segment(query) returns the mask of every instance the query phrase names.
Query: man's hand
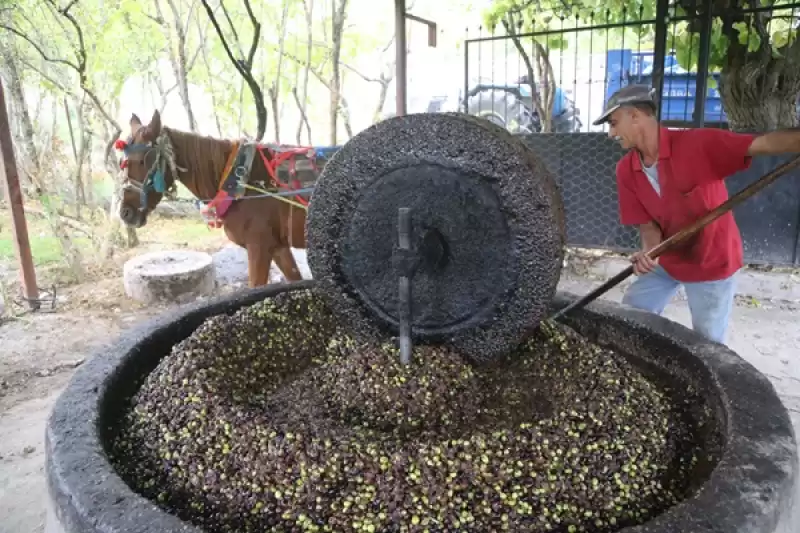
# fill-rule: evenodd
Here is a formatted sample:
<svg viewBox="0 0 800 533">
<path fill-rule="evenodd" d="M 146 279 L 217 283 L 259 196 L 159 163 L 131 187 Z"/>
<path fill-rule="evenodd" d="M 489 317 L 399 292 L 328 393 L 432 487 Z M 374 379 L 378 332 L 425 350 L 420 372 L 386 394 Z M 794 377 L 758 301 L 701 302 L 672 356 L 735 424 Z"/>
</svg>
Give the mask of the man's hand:
<svg viewBox="0 0 800 533">
<path fill-rule="evenodd" d="M 634 273 L 638 276 L 648 273 L 654 270 L 658 263 L 658 259 L 652 259 L 647 256 L 645 250 L 651 250 L 657 246 L 662 240 L 662 234 L 660 228 L 655 222 L 652 221 L 641 225 L 639 227 L 643 250 L 632 255 L 630 260 L 633 264 Z"/>
<path fill-rule="evenodd" d="M 651 272 L 655 269 L 658 263 L 658 258 L 654 259 L 649 258 L 644 250 L 633 254 L 630 260 L 633 264 L 634 273 L 638 276 Z"/>
</svg>

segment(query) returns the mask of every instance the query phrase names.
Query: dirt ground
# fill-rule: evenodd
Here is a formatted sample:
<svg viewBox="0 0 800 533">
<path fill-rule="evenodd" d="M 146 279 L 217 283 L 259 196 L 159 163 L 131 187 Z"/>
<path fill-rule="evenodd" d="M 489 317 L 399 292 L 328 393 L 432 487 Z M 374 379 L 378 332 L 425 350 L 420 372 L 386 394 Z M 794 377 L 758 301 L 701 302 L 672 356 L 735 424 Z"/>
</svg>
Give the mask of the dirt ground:
<svg viewBox="0 0 800 533">
<path fill-rule="evenodd" d="M 124 295 L 119 275 L 66 289 L 55 312 L 34 314 L 0 325 L 0 449 L 0 533 L 40 533 L 44 527 L 44 428 L 51 407 L 73 372 L 89 354 L 111 342 L 126 328 L 162 312 L 164 308 L 145 308 L 130 301 Z M 800 429 L 800 367 L 797 347 L 800 343 L 800 310 L 794 305 L 774 301 L 761 303 L 758 307 L 741 303 L 735 308 L 729 345 L 766 374 L 773 382 L 791 412 L 796 428 Z M 560 288 L 583 294 L 598 283 L 575 276 L 565 276 Z M 676 301 L 668 309 L 667 316 L 686 325 L 690 324 L 688 310 L 684 302 Z M 619 302 L 620 291 L 616 289 L 606 296 Z"/>
</svg>

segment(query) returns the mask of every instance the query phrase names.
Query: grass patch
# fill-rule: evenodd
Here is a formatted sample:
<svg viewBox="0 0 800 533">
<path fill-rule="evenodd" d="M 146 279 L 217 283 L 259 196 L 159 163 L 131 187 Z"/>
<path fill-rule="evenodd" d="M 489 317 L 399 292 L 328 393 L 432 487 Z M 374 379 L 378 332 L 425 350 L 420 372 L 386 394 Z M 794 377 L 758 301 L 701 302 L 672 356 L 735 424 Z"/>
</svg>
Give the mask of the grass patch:
<svg viewBox="0 0 800 533">
<path fill-rule="evenodd" d="M 224 245 L 226 238 L 222 230 L 210 230 L 201 219 L 165 219 L 154 216 L 145 227 L 137 230 L 143 254 L 145 246 L 149 244 L 206 249 Z M 28 235 L 35 266 L 51 266 L 62 261 L 62 252 L 58 239 L 53 235 L 46 221 L 38 217 L 27 216 Z M 0 263 L 16 263 L 16 257 L 9 210 L 0 210 Z M 74 243 L 87 260 L 93 254 L 92 243 L 86 236 L 70 231 Z"/>
<path fill-rule="evenodd" d="M 146 226 L 136 231 L 142 242 L 152 242 L 168 244 L 200 246 L 217 243 L 222 239 L 226 239 L 224 232 L 220 229 L 210 229 L 201 219 L 167 219 L 155 218 L 149 220 Z"/>
<path fill-rule="evenodd" d="M 62 253 L 58 240 L 53 234 L 45 221 L 37 217 L 28 217 L 27 224 L 28 234 L 31 250 L 35 265 L 48 265 L 61 262 Z M 16 255 L 10 217 L 10 212 L 3 210 L 3 222 L 0 225 L 0 262 L 16 262 Z M 80 250 L 90 249 L 91 243 L 89 239 L 84 237 L 75 237 L 73 241 Z"/>
</svg>

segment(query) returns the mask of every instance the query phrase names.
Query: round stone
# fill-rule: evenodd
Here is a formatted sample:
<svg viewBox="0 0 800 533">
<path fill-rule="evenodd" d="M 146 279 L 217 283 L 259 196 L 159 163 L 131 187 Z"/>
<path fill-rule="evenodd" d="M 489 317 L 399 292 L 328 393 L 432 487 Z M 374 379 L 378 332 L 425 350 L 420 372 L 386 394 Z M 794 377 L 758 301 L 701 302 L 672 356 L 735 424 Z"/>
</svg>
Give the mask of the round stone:
<svg viewBox="0 0 800 533">
<path fill-rule="evenodd" d="M 562 201 L 554 181 L 542 163 L 523 142 L 486 120 L 457 113 L 430 113 L 396 117 L 377 124 L 355 136 L 327 162 L 316 185 L 307 220 L 307 246 L 309 267 L 333 311 L 346 318 L 355 332 L 375 337 L 398 331 L 398 280 L 401 272 L 411 272 L 412 334 L 418 342 L 450 342 L 467 356 L 485 360 L 508 352 L 534 330 L 546 313 L 556 289 L 562 263 L 565 235 Z M 398 209 L 411 209 L 411 257 L 398 255 Z"/>
<path fill-rule="evenodd" d="M 198 297 L 211 294 L 215 287 L 215 273 L 212 256 L 207 253 L 187 250 L 172 250 L 146 253 L 128 260 L 123 267 L 123 280 L 126 294 L 133 299 L 145 303 L 179 303 L 189 301 Z"/>
</svg>

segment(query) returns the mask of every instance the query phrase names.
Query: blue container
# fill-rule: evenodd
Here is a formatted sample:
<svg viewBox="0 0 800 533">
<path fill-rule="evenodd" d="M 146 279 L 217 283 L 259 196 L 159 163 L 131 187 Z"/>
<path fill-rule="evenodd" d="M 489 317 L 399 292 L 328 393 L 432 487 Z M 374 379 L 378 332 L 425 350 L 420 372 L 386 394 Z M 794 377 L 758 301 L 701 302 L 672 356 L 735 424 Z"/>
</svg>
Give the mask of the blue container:
<svg viewBox="0 0 800 533">
<path fill-rule="evenodd" d="M 674 55 L 670 54 L 665 57 L 664 66 L 664 84 L 661 99 L 661 120 L 692 123 L 694 119 L 694 110 L 696 95 L 697 73 L 687 71 L 679 65 Z M 608 51 L 606 56 L 608 80 L 606 99 L 619 89 L 630 84 L 639 84 L 652 85 L 652 76 L 654 57 L 654 52 L 650 51 L 635 52 L 630 49 L 616 49 Z M 704 123 L 727 123 L 727 118 L 723 110 L 718 86 L 720 79 L 720 73 L 713 73 L 710 77 L 716 81 L 716 87 L 707 87 L 705 102 Z"/>
</svg>

